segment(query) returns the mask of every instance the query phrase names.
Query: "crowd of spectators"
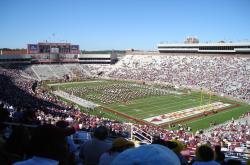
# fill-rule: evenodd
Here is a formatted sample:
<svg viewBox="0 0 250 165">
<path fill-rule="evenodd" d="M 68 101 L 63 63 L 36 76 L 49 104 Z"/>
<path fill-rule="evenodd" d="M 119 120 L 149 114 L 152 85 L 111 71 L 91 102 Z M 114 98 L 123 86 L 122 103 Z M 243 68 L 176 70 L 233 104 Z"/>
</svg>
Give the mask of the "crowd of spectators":
<svg viewBox="0 0 250 165">
<path fill-rule="evenodd" d="M 46 157 L 57 160 L 62 164 L 70 164 L 69 162 L 74 161 L 71 154 L 64 149 L 66 143 L 63 138 L 59 141 L 61 137 L 65 137 L 71 134 L 76 130 L 80 130 L 91 131 L 96 130 L 99 126 L 103 126 L 108 129 L 109 135 L 121 136 L 128 135 L 128 132 L 130 125 L 113 120 L 98 116 L 91 115 L 87 113 L 82 112 L 74 106 L 64 102 L 47 90 L 35 85 L 38 82 L 20 76 L 20 71 L 17 69 L 8 69 L 0 67 L 0 111 L 1 115 L 0 144 L 1 161 L 4 161 L 8 164 L 18 161 L 24 160 L 31 161 L 41 161 L 41 157 Z M 164 141 L 168 141 L 172 139 L 176 139 L 186 145 L 187 148 L 196 148 L 197 145 L 205 143 L 220 144 L 223 148 L 225 144 L 220 141 L 229 143 L 238 142 L 239 145 L 246 143 L 249 138 L 249 123 L 239 123 L 234 121 L 233 123 L 227 124 L 220 127 L 214 128 L 211 134 L 199 134 L 195 135 L 183 130 L 167 130 L 159 127 L 135 124 L 133 125 L 153 136 L 154 135 L 159 135 Z M 23 126 L 19 127 L 14 126 L 10 128 L 7 124 L 1 122 L 29 124 L 29 126 L 36 127 L 35 131 L 31 131 L 24 127 Z M 50 145 L 44 145 L 44 150 L 32 150 L 39 148 L 42 133 L 42 138 L 51 140 Z M 69 131 L 64 128 L 59 128 L 58 122 L 66 120 L 71 129 Z M 57 130 L 58 134 L 55 135 L 56 139 L 44 136 L 48 133 L 48 136 L 53 136 L 53 130 Z M 57 150 L 58 147 L 62 149 L 60 155 L 54 155 L 53 151 Z M 117 74 L 121 79 L 122 77 L 119 70 Z M 31 140 L 33 147 L 29 148 L 30 147 L 29 143 Z M 84 160 L 85 158 L 83 152 L 80 152 Z M 36 155 L 37 157 L 31 158 L 31 155 Z M 49 153 L 50 147 L 52 148 L 51 153 Z M 160 148 L 158 147 L 152 150 L 157 150 Z M 142 65 L 138 63 L 132 65 Z M 133 153 L 133 149 L 128 150 Z M 177 150 L 176 154 L 181 152 Z M 73 148 L 71 152 L 75 152 Z M 122 159 L 122 155 L 118 158 Z M 112 71 L 110 74 L 114 74 Z M 102 155 L 100 154 L 98 158 Z"/>
<path fill-rule="evenodd" d="M 151 81 L 171 84 L 175 86 L 182 87 L 180 86 L 199 89 L 202 87 L 224 96 L 229 96 L 243 100 L 249 103 L 250 99 L 250 60 L 249 56 L 235 56 L 227 55 L 223 56 L 193 55 L 151 55 L 149 54 L 145 55 L 127 55 L 116 64 L 112 66 L 108 65 L 94 64 L 96 65 L 81 65 L 73 64 L 69 66 L 65 65 L 73 73 L 72 69 L 78 72 L 84 72 L 84 78 L 102 76 L 110 78 L 129 79 L 147 81 Z M 33 72 L 32 74 L 32 66 L 18 68 L 22 70 L 22 74 L 37 78 Z M 54 76 L 57 75 L 52 69 Z"/>
<path fill-rule="evenodd" d="M 211 142 L 212 143 L 216 143 L 222 145 L 220 146 L 228 147 L 224 149 L 227 150 L 237 150 L 238 147 L 242 147 L 246 144 L 244 142 L 248 141 L 250 138 L 250 127 L 248 121 L 249 123 L 249 117 L 244 117 L 239 120 L 235 121 L 236 120 L 232 120 L 222 125 L 220 125 L 213 127 L 209 130 L 206 132 L 206 136 L 203 137 L 203 139 Z M 245 115 L 249 115 L 249 113 L 248 113 Z"/>
<path fill-rule="evenodd" d="M 250 104 L 250 60 L 249 56 L 209 56 L 177 55 L 173 56 L 169 55 L 126 55 L 123 59 L 119 61 L 113 69 L 109 72 L 107 72 L 107 76 L 110 77 L 124 79 L 132 79 L 136 80 L 160 82 L 168 83 L 173 84 L 179 87 L 181 86 L 194 88 L 199 89 L 202 87 L 222 95 L 230 96 L 246 101 Z"/>
</svg>

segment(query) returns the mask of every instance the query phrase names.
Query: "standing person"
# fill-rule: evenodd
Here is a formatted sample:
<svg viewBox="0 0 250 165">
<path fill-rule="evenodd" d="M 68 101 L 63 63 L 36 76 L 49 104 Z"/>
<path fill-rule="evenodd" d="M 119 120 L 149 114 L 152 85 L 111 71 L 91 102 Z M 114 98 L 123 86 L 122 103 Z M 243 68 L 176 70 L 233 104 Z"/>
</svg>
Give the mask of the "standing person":
<svg viewBox="0 0 250 165">
<path fill-rule="evenodd" d="M 79 157 L 83 160 L 84 164 L 85 165 L 98 165 L 99 161 L 100 158 L 103 153 L 107 151 L 111 148 L 111 143 L 109 143 L 105 140 L 108 136 L 108 129 L 102 125 L 94 130 L 94 135 L 93 139 L 89 140 L 82 144 L 80 148 Z"/>
<path fill-rule="evenodd" d="M 225 155 L 222 151 L 221 153 L 221 146 L 220 145 L 216 145 L 215 148 L 215 161 L 216 161 L 221 164 L 224 165 L 225 163 Z"/>
<path fill-rule="evenodd" d="M 118 154 L 126 150 L 126 149 L 133 148 L 135 146 L 133 142 L 129 141 L 124 138 L 120 137 L 121 138 L 117 138 L 113 141 L 111 149 L 107 152 L 103 153 L 100 158 L 99 165 L 107 165 L 111 164 L 111 163 Z"/>
<path fill-rule="evenodd" d="M 74 142 L 72 138 L 71 139 L 71 135 L 75 133 L 75 129 L 72 127 L 68 127 L 69 125 L 69 123 L 63 120 L 61 120 L 57 122 L 56 125 L 56 126 L 65 130 L 71 131 L 71 132 L 70 136 L 67 136 L 66 138 L 68 146 L 69 152 L 68 159 L 70 163 L 74 163 L 75 161 L 75 154 L 77 150 L 77 147 Z"/>
<path fill-rule="evenodd" d="M 65 121 L 61 120 L 57 122 L 56 125 L 58 127 L 66 130 L 67 129 L 69 130 L 70 129 L 72 130 L 72 134 L 74 134 L 76 132 L 74 128 L 73 127 L 69 127 L 69 123 Z M 70 153 L 75 153 L 77 149 L 77 147 L 74 142 L 72 138 L 69 136 L 67 136 L 67 141 Z"/>
<path fill-rule="evenodd" d="M 67 164 L 67 160 L 68 150 L 66 138 L 70 133 L 53 125 L 47 124 L 49 125 L 44 125 L 40 126 L 33 131 L 33 134 L 30 143 L 32 152 L 31 150 L 31 155 L 33 155 L 33 157 L 29 159 L 24 161 L 17 162 L 13 165 L 58 165 L 58 164 L 62 165 Z"/>
</svg>

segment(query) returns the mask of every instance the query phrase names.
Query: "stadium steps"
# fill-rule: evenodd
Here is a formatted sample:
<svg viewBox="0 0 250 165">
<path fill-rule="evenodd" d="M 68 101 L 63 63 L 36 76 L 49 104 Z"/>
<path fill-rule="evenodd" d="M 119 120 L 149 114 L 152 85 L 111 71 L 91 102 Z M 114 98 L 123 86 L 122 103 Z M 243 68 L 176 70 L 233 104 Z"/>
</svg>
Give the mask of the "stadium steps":
<svg viewBox="0 0 250 165">
<path fill-rule="evenodd" d="M 36 65 L 32 67 L 34 71 L 41 80 L 52 80 L 57 79 L 57 77 L 52 70 L 48 65 Z"/>
</svg>

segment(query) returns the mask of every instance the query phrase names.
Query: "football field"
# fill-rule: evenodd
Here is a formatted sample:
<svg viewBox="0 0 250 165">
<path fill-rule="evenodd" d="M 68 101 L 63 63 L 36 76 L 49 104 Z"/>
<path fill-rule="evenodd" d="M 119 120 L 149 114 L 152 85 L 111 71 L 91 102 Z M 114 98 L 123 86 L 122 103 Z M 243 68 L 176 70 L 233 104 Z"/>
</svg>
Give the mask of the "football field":
<svg viewBox="0 0 250 165">
<path fill-rule="evenodd" d="M 231 119 L 232 117 L 236 118 L 240 116 L 241 114 L 250 110 L 250 106 L 246 104 L 241 103 L 216 96 L 210 93 L 206 93 L 203 91 L 196 91 L 176 89 L 170 86 L 153 85 L 124 81 L 98 80 L 91 80 L 93 81 L 74 82 L 70 83 L 52 84 L 49 85 L 55 90 L 60 90 L 70 94 L 95 103 L 101 106 L 96 108 L 96 111 L 100 111 L 108 117 L 129 122 L 133 121 L 166 127 L 170 124 L 185 123 L 190 126 L 195 130 L 209 127 L 210 123 L 221 123 Z"/>
</svg>

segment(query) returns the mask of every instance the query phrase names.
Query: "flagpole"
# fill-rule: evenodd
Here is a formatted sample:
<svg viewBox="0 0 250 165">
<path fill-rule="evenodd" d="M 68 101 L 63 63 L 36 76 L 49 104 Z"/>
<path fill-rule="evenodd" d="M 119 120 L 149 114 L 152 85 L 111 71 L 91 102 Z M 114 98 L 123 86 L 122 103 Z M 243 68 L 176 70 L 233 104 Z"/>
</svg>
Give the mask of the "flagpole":
<svg viewBox="0 0 250 165">
<path fill-rule="evenodd" d="M 211 99 L 212 93 L 213 92 L 209 91 L 210 96 L 209 97 L 209 104 L 211 104 Z"/>
<path fill-rule="evenodd" d="M 200 102 L 200 107 L 202 104 L 203 98 L 202 87 L 201 89 Z"/>
</svg>

